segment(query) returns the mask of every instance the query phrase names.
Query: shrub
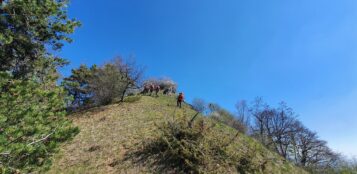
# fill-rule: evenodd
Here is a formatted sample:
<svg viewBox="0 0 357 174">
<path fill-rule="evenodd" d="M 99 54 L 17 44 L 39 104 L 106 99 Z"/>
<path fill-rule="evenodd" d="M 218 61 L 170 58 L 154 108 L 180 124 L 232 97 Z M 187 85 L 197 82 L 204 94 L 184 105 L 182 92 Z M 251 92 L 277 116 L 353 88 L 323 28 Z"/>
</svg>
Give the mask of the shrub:
<svg viewBox="0 0 357 174">
<path fill-rule="evenodd" d="M 222 108 L 216 104 L 209 104 L 209 110 L 211 111 L 210 116 L 213 119 L 219 122 L 229 126 L 239 131 L 239 132 L 246 133 L 247 129 L 247 128 L 244 124 L 234 117 L 234 115 Z"/>
<path fill-rule="evenodd" d="M 213 133 L 215 126 L 212 122 L 201 117 L 196 117 L 195 114 L 194 119 L 187 117 L 179 118 L 174 121 L 168 121 L 158 126 L 160 133 L 158 137 L 146 143 L 144 149 L 134 153 L 137 155 L 143 160 L 149 161 L 149 159 L 154 158 L 154 161 L 158 161 L 155 166 L 161 166 L 155 169 L 159 173 L 168 173 L 172 172 L 177 173 L 216 173 L 223 169 L 227 172 L 227 168 L 239 171 L 253 171 L 257 169 L 257 166 L 252 167 L 251 158 L 244 158 L 248 155 L 232 155 L 226 148 L 231 145 L 239 134 L 238 132 L 233 138 L 226 135 L 221 135 L 224 137 L 216 137 L 217 132 Z"/>
</svg>

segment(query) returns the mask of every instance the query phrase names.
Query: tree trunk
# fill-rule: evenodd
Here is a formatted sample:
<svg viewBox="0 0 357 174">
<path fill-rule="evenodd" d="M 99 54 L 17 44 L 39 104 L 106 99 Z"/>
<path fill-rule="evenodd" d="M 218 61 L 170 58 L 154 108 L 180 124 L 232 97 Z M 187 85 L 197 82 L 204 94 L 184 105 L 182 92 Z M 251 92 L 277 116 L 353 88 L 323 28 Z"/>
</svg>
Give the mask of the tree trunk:
<svg viewBox="0 0 357 174">
<path fill-rule="evenodd" d="M 129 86 L 129 84 L 126 84 L 126 85 L 122 93 L 122 95 L 120 101 L 121 102 L 125 101 L 124 100 L 124 97 L 127 90 Z"/>
</svg>

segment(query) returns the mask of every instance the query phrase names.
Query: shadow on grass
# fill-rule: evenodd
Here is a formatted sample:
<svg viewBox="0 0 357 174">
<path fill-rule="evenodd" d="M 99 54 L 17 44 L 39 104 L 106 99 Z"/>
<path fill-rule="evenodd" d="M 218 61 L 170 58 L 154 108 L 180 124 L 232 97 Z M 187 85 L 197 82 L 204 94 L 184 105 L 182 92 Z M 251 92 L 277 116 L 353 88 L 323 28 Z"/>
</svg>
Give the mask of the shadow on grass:
<svg viewBox="0 0 357 174">
<path fill-rule="evenodd" d="M 68 116 L 69 115 L 73 115 L 77 117 L 81 117 L 86 115 L 90 115 L 97 114 L 101 112 L 106 111 L 108 107 L 111 107 L 111 105 L 115 104 L 119 106 L 123 104 L 123 102 L 114 102 L 112 103 L 107 105 L 95 106 L 85 106 L 78 108 L 71 108 L 67 109 Z"/>
<path fill-rule="evenodd" d="M 192 173 L 194 172 L 185 171 L 185 169 L 180 168 L 177 166 L 182 166 L 183 162 L 181 159 L 178 159 L 170 155 L 169 155 L 161 150 L 164 145 L 165 147 L 165 145 L 159 142 L 155 141 L 150 141 L 152 142 L 147 143 L 140 149 L 130 152 L 127 153 L 124 158 L 124 161 L 130 161 L 134 163 L 135 164 L 147 167 L 155 173 Z"/>
</svg>

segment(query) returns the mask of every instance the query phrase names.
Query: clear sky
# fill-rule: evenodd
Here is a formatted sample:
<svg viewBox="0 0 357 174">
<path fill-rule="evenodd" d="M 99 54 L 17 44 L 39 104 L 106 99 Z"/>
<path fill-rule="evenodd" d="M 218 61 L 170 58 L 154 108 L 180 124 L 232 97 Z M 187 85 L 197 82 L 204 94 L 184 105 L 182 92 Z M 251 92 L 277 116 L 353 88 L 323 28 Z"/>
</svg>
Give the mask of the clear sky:
<svg viewBox="0 0 357 174">
<path fill-rule="evenodd" d="M 108 0 L 95 1 L 72 0 L 69 10 L 70 16 L 79 19 L 83 24 L 73 36 L 75 42 L 66 46 L 60 54 L 71 61 L 71 64 L 62 70 L 65 76 L 69 75 L 71 68 L 75 68 L 82 64 L 102 64 L 117 55 L 127 56 L 135 55 L 137 62 L 147 67 L 146 75 L 150 77 L 155 76 L 168 76 L 178 82 L 180 90 L 184 92 L 189 101 L 196 97 L 217 103 L 232 111 L 236 102 L 242 99 L 252 101 L 256 96 L 260 96 L 273 106 L 283 100 L 299 114 L 299 118 L 306 126 L 320 135 L 321 139 L 327 140 L 331 148 L 348 156 L 357 156 L 357 0 L 272 0 L 268 1 L 248 0 Z"/>
</svg>

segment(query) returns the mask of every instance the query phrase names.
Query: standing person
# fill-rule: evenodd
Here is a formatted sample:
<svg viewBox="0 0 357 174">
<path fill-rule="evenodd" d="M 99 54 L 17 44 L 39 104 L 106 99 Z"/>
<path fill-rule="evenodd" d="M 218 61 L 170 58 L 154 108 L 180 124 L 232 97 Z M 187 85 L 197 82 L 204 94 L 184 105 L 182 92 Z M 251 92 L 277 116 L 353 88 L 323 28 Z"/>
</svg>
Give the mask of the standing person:
<svg viewBox="0 0 357 174">
<path fill-rule="evenodd" d="M 144 95 L 145 95 L 149 93 L 150 91 L 150 86 L 146 84 L 145 86 L 144 84 L 144 88 L 142 92 L 140 93 Z"/>
<path fill-rule="evenodd" d="M 165 90 L 164 88 L 163 95 L 169 95 L 169 90 L 171 89 L 167 88 Z"/>
<path fill-rule="evenodd" d="M 181 105 L 184 100 L 184 96 L 182 92 L 180 93 L 179 94 L 179 95 L 177 99 L 177 107 L 180 107 L 181 109 Z"/>
<path fill-rule="evenodd" d="M 151 96 L 155 89 L 154 83 L 153 85 L 151 82 L 150 87 L 150 96 Z"/>
<path fill-rule="evenodd" d="M 160 90 L 160 86 L 158 85 L 156 85 L 155 90 L 156 95 L 158 98 L 158 94 Z"/>
</svg>

